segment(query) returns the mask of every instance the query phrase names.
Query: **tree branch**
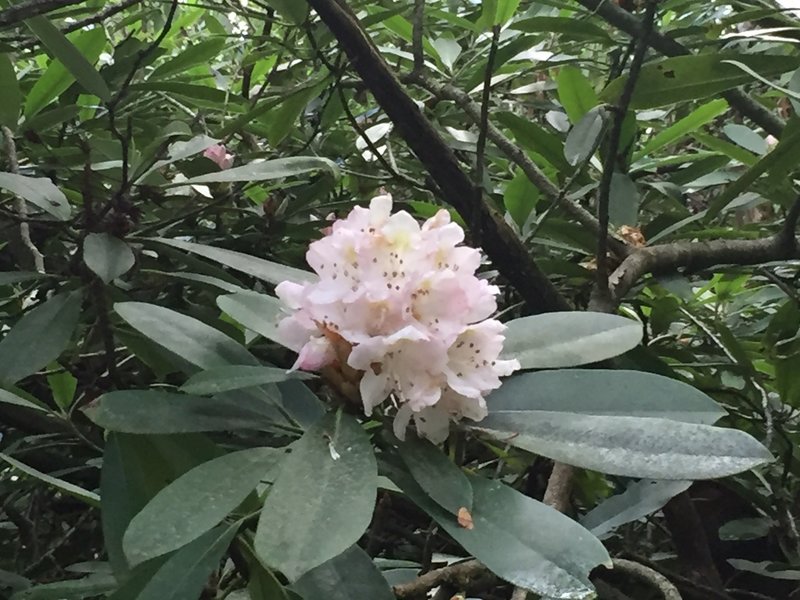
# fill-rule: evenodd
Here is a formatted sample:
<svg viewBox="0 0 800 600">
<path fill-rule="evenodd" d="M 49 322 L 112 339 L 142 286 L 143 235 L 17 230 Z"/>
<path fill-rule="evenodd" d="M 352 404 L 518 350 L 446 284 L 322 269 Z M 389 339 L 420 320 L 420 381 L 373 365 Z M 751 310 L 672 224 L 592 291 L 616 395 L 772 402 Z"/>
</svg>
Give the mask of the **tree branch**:
<svg viewBox="0 0 800 600">
<path fill-rule="evenodd" d="M 81 3 L 85 0 L 29 0 L 14 5 L 4 10 L 0 11 L 0 27 L 11 25 L 15 25 L 27 19 L 37 16 L 65 7 Z"/>
<path fill-rule="evenodd" d="M 644 565 L 633 561 L 622 559 L 613 559 L 614 570 L 629 574 L 637 578 L 650 584 L 658 590 L 665 600 L 682 600 L 681 596 L 677 588 L 662 574 Z"/>
<path fill-rule="evenodd" d="M 538 267 L 526 248 L 496 210 L 486 202 L 473 183 L 462 170 L 453 152 L 402 87 L 345 3 L 334 0 L 308 0 L 310 4 L 330 30 L 377 101 L 394 124 L 396 129 L 426 168 L 442 192 L 443 199 L 455 208 L 467 223 L 479 224 L 478 235 L 487 254 L 499 271 L 521 295 L 531 312 L 536 313 L 570 309 L 569 305 L 543 272 Z"/>
<path fill-rule="evenodd" d="M 732 89 L 721 94 L 735 110 L 774 136 L 779 138 L 785 126 L 783 121 L 765 107 L 745 94 L 740 89 Z M 575 0 L 582 6 L 604 18 L 607 22 L 635 38 L 639 38 L 644 30 L 644 23 L 638 18 L 621 8 L 614 2 L 606 0 Z M 649 45 L 666 56 L 678 56 L 692 54 L 686 47 L 674 40 L 660 33 L 654 33 L 650 36 Z"/>
<path fill-rule="evenodd" d="M 399 599 L 409 599 L 417 597 L 435 587 L 445 584 L 450 584 L 460 589 L 466 589 L 477 582 L 494 576 L 483 564 L 476 560 L 468 560 L 430 571 L 407 583 L 394 586 L 393 590 L 395 595 Z"/>
</svg>

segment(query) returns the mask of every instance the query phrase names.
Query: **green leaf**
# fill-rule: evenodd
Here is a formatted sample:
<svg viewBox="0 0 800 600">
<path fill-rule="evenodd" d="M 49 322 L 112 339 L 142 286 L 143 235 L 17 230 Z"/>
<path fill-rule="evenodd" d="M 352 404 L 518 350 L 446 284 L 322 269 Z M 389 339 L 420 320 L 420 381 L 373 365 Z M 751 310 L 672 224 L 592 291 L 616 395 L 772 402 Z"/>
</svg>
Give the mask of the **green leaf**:
<svg viewBox="0 0 800 600">
<path fill-rule="evenodd" d="M 695 131 L 727 111 L 728 105 L 724 99 L 715 99 L 699 107 L 686 116 L 661 131 L 650 139 L 633 157 L 634 162 Z"/>
<path fill-rule="evenodd" d="M 114 577 L 106 573 L 98 573 L 79 579 L 60 581 L 39 585 L 17 592 L 11 596 L 9 600 L 75 600 L 85 598 L 95 598 L 113 590 L 117 584 Z"/>
<path fill-rule="evenodd" d="M 46 274 L 36 272 L 14 271 L 10 271 L 6 272 L 0 272 L 0 286 L 11 285 L 17 283 L 35 280 L 46 277 Z"/>
<path fill-rule="evenodd" d="M 609 197 L 609 219 L 611 223 L 618 226 L 625 225 L 635 226 L 638 222 L 638 217 L 640 201 L 639 192 L 635 184 L 628 174 L 616 171 L 612 175 Z"/>
<path fill-rule="evenodd" d="M 283 17 L 295 25 L 300 25 L 307 19 L 309 12 L 309 5 L 305 2 L 298 2 L 295 0 L 266 0 L 266 3 L 271 6 Z"/>
<path fill-rule="evenodd" d="M 124 241 L 105 233 L 89 233 L 84 240 L 83 251 L 83 258 L 87 267 L 93 272 L 105 283 L 109 283 L 129 271 L 135 263 L 135 257 L 129 245 Z"/>
<path fill-rule="evenodd" d="M 570 131 L 565 141 L 564 148 L 564 155 L 568 163 L 573 166 L 585 163 L 594 154 L 604 130 L 604 111 L 597 108 L 592 108 L 582 116 L 575 126 Z"/>
<path fill-rule="evenodd" d="M 100 497 L 96 493 L 88 491 L 81 487 L 71 483 L 44 473 L 5 454 L 0 452 L 0 459 L 22 472 L 43 482 L 69 495 L 79 499 L 94 507 L 99 506 Z"/>
<path fill-rule="evenodd" d="M 293 94 L 286 96 L 278 106 L 273 109 L 262 118 L 267 124 L 267 139 L 270 145 L 278 146 L 294 128 L 297 120 L 303 112 L 307 105 L 323 91 L 328 84 L 325 79 L 315 85 L 308 87 L 303 87 Z"/>
<path fill-rule="evenodd" d="M 16 323 L 0 342 L 0 381 L 10 385 L 38 371 L 57 359 L 68 346 L 80 316 L 82 297 L 80 290 L 56 295 L 27 313 Z"/>
<path fill-rule="evenodd" d="M 30 400 L 26 399 L 4 389 L 0 389 L 0 403 L 9 404 L 47 413 L 49 412 L 47 408 Z"/>
<path fill-rule="evenodd" d="M 197 600 L 204 588 L 212 571 L 216 569 L 237 532 L 238 523 L 231 525 L 221 525 L 207 532 L 171 556 L 153 576 L 136 597 L 136 600 Z"/>
<path fill-rule="evenodd" d="M 368 437 L 354 417 L 340 413 L 329 415 L 305 433 L 282 463 L 280 471 L 264 504 L 255 538 L 255 549 L 261 560 L 279 570 L 291 581 L 343 552 L 358 540 L 370 522 L 377 491 L 377 465 Z"/>
<path fill-rule="evenodd" d="M 595 535 L 601 538 L 622 525 L 642 518 L 659 510 L 672 498 L 688 489 L 692 481 L 660 481 L 647 479 L 632 483 L 623 493 L 615 495 L 602 502 L 580 519 L 580 523 Z"/>
<path fill-rule="evenodd" d="M 190 252 L 219 263 L 246 274 L 273 284 L 277 284 L 286 281 L 292 281 L 298 283 L 304 283 L 316 280 L 316 275 L 311 273 L 235 251 L 180 240 L 163 238 L 151 238 L 152 241 Z"/>
<path fill-rule="evenodd" d="M 97 87 L 97 92 L 103 92 L 106 100 L 110 95 L 107 89 L 101 89 L 105 84 L 100 76 L 94 69 L 92 65 L 98 58 L 106 45 L 105 31 L 101 26 L 75 34 L 67 42 L 69 49 L 64 51 L 68 57 L 69 64 L 63 63 L 58 53 L 51 49 L 55 57 L 45 72 L 36 82 L 26 97 L 24 111 L 25 119 L 29 120 L 48 104 L 69 88 L 76 79 L 73 69 L 77 69 L 80 73 L 82 78 L 88 78 L 90 87 Z M 88 74 L 87 66 L 94 75 Z M 98 94 L 87 87 L 93 93 Z"/>
<path fill-rule="evenodd" d="M 571 122 L 576 126 L 587 112 L 598 105 L 598 98 L 590 82 L 577 67 L 569 66 L 564 66 L 560 70 L 556 80 L 559 100 L 566 112 Z"/>
<path fill-rule="evenodd" d="M 193 67 L 202 64 L 208 66 L 209 61 L 219 55 L 225 45 L 225 38 L 211 38 L 188 46 L 184 49 L 176 56 L 165 62 L 155 69 L 148 79 L 153 80 L 187 71 Z"/>
<path fill-rule="evenodd" d="M 247 328 L 270 340 L 279 341 L 277 326 L 280 319 L 285 316 L 283 304 L 277 298 L 254 292 L 246 291 L 217 297 L 217 304 L 219 308 L 242 325 Z"/>
<path fill-rule="evenodd" d="M 540 198 L 540 192 L 520 169 L 516 169 L 514 177 L 507 185 L 505 189 L 503 198 L 504 206 L 519 228 L 523 228 L 528 218 L 537 205 Z"/>
<path fill-rule="evenodd" d="M 251 163 L 241 166 L 197 176 L 170 185 L 189 185 L 211 183 L 242 182 L 252 182 L 279 179 L 322 170 L 327 170 L 338 178 L 339 170 L 336 164 L 327 158 L 308 156 L 296 156 Z"/>
<path fill-rule="evenodd" d="M 471 512 L 473 501 L 473 494 L 471 485 L 463 471 L 457 466 L 437 447 L 428 441 L 410 435 L 408 440 L 398 445 L 400 455 L 405 463 L 410 473 L 420 487 L 438 504 L 453 515 L 458 515 L 461 508 L 465 508 Z"/>
<path fill-rule="evenodd" d="M 186 473 L 160 491 L 131 521 L 124 535 L 123 546 L 125 554 L 133 566 L 184 546 L 217 525 L 244 501 L 244 500 L 271 471 L 285 454 L 277 448 L 252 448 L 231 453 L 201 464 Z"/>
<path fill-rule="evenodd" d="M 13 131 L 17 127 L 22 99 L 13 63 L 8 54 L 0 54 L 0 87 L 3 91 L 3 101 L 0 105 L 0 125 L 4 125 Z"/>
<path fill-rule="evenodd" d="M 65 221 L 70 218 L 71 208 L 66 197 L 49 179 L 31 177 L 5 172 L 0 172 L 0 188 L 5 189 L 31 203 L 61 221 Z"/>
<path fill-rule="evenodd" d="M 734 123 L 728 123 L 723 128 L 724 134 L 733 142 L 743 148 L 757 155 L 762 155 L 766 153 L 768 149 L 766 141 L 762 136 L 746 126 Z"/>
<path fill-rule="evenodd" d="M 298 579 L 292 587 L 306 599 L 347 600 L 362 599 L 367 600 L 394 600 L 394 595 L 386 580 L 366 552 L 354 544 L 342 553 L 308 572 Z"/>
<path fill-rule="evenodd" d="M 258 365 L 257 359 L 239 343 L 218 330 L 200 321 L 167 308 L 142 302 L 123 302 L 114 305 L 115 311 L 130 325 L 160 346 L 178 355 L 190 363 L 203 369 L 226 366 L 231 364 Z"/>
<path fill-rule="evenodd" d="M 722 477 L 741 472 L 772 460 L 769 451 L 752 437 L 742 431 L 697 424 L 719 416 L 710 399 L 692 387 L 672 379 L 635 371 L 564 370 L 524 374 L 510 379 L 486 400 L 491 412 L 484 420 L 469 427 L 517 447 L 569 464 L 615 475 L 660 479 L 702 479 Z"/>
<path fill-rule="evenodd" d="M 154 390 L 125 390 L 106 393 L 83 409 L 89 419 L 105 430 L 138 434 L 150 433 L 163 434 L 233 430 L 249 430 L 270 429 L 275 417 L 275 408 L 268 403 L 246 396 L 229 398 L 192 396 Z"/>
<path fill-rule="evenodd" d="M 708 134 L 696 132 L 691 136 L 697 141 L 711 149 L 716 150 L 741 163 L 748 166 L 752 166 L 758 161 L 759 157 L 736 145 Z"/>
<path fill-rule="evenodd" d="M 424 510 L 467 551 L 489 568 L 496 575 L 512 584 L 544 596 L 578 599 L 595 597 L 593 587 L 588 577 L 590 571 L 600 564 L 610 565 L 610 559 L 603 545 L 583 527 L 558 511 L 526 496 L 499 482 L 470 476 L 474 499 L 472 515 L 474 526 L 471 530 L 461 527 L 453 516 L 434 503 L 409 476 L 394 471 L 391 477 L 416 505 Z"/>
<path fill-rule="evenodd" d="M 510 29 L 527 33 L 558 33 L 577 38 L 594 38 L 610 42 L 610 37 L 606 31 L 591 21 L 586 19 L 581 20 L 574 17 L 538 16 L 517 21 L 511 25 Z"/>
<path fill-rule="evenodd" d="M 515 14 L 520 4 L 520 0 L 496 0 L 497 7 L 494 22 L 495 25 L 502 25 L 508 22 Z"/>
<path fill-rule="evenodd" d="M 53 396 L 56 405 L 65 411 L 69 409 L 74 399 L 78 381 L 70 372 L 66 370 L 62 372 L 52 373 L 47 376 L 47 380 Z M 58 363 L 54 363 L 54 367 L 58 367 Z"/>
<path fill-rule="evenodd" d="M 796 101 L 800 100 L 800 94 L 788 88 L 777 85 L 759 74 L 745 64 L 741 62 L 733 60 L 725 60 L 724 63 L 735 66 L 752 77 L 772 88 L 785 94 L 790 98 Z"/>
<path fill-rule="evenodd" d="M 502 112 L 497 115 L 498 121 L 512 132 L 517 142 L 527 150 L 538 154 L 548 163 L 563 173 L 570 173 L 574 170 L 565 159 L 563 145 L 558 137 L 530 120 L 508 112 Z"/>
<path fill-rule="evenodd" d="M 205 370 L 194 375 L 180 388 L 184 393 L 206 395 L 214 394 L 293 379 L 310 379 L 315 377 L 309 373 L 299 372 L 289 372 L 285 369 L 260 366 L 233 365 Z"/>
<path fill-rule="evenodd" d="M 642 339 L 643 328 L 641 323 L 615 315 L 584 311 L 568 311 L 529 316 L 509 321 L 501 356 L 506 359 L 516 358 L 520 363 L 522 369 L 539 369 L 569 367 L 601 361 L 621 354 L 637 346 Z"/>
<path fill-rule="evenodd" d="M 765 75 L 777 75 L 796 68 L 800 65 L 800 57 L 760 54 L 751 54 L 703 53 L 694 55 L 681 56 L 650 62 L 642 67 L 631 101 L 631 108 L 640 109 L 658 107 L 683 101 L 708 97 L 752 81 L 751 76 L 727 61 L 735 60 Z M 616 102 L 624 87 L 627 76 L 622 76 L 611 82 L 600 95 L 601 100 L 610 103 Z"/>
</svg>

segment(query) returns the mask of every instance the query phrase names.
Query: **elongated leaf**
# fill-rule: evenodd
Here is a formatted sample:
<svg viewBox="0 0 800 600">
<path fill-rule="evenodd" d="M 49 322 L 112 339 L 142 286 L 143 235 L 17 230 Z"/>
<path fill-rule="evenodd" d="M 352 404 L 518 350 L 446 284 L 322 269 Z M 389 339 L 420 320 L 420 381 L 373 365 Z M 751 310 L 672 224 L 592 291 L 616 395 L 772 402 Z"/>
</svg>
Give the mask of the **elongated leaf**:
<svg viewBox="0 0 800 600">
<path fill-rule="evenodd" d="M 377 490 L 377 466 L 369 439 L 356 420 L 341 413 L 329 415 L 309 430 L 293 445 L 291 454 L 283 460 L 281 468 L 263 507 L 255 538 L 255 550 L 265 563 L 278 569 L 292 582 L 303 574 L 340 554 L 358 540 L 370 522 Z"/>
<path fill-rule="evenodd" d="M 609 219 L 612 224 L 619 226 L 626 225 L 635 226 L 638 222 L 638 216 L 640 201 L 639 191 L 630 176 L 624 173 L 615 171 L 612 175 L 611 186 L 609 196 Z"/>
<path fill-rule="evenodd" d="M 544 596 L 575 599 L 590 598 L 595 594 L 588 577 L 589 572 L 599 564 L 610 564 L 610 559 L 603 545 L 583 527 L 560 512 L 530 498 L 501 483 L 477 477 L 470 478 L 474 496 L 472 516 L 475 527 L 471 530 L 461 527 L 453 516 L 434 503 L 409 476 L 398 472 L 392 472 L 392 478 L 414 503 L 424 510 L 466 550 L 501 578 L 515 585 Z"/>
<path fill-rule="evenodd" d="M 46 474 L 3 453 L 0 453 L 0 459 L 22 472 L 43 482 L 61 491 L 79 499 L 92 506 L 99 506 L 99 496 L 95 493 L 76 485 L 58 478 Z"/>
<path fill-rule="evenodd" d="M 171 556 L 153 576 L 137 596 L 135 600 L 197 600 L 201 593 L 212 571 L 217 568 L 224 554 L 237 532 L 238 524 L 221 525 L 207 532 Z"/>
<path fill-rule="evenodd" d="M 317 278 L 315 274 L 272 262 L 235 251 L 179 240 L 163 238 L 152 238 L 153 241 L 196 254 L 219 263 L 246 274 L 271 283 L 277 284 L 287 280 L 300 283 L 313 281 Z"/>
<path fill-rule="evenodd" d="M 566 66 L 561 68 L 557 78 L 558 92 L 558 97 L 570 120 L 573 124 L 577 125 L 585 114 L 591 109 L 598 105 L 598 99 L 590 82 L 577 67 Z"/>
<path fill-rule="evenodd" d="M 25 118 L 27 122 L 43 108 L 69 88 L 75 80 L 75 75 L 57 58 L 50 63 L 45 73 L 37 81 L 26 97 L 24 111 Z M 90 66 L 97 60 L 106 44 L 106 38 L 102 26 L 71 35 L 69 41 Z"/>
<path fill-rule="evenodd" d="M 283 158 L 260 162 L 255 162 L 238 167 L 206 174 L 190 178 L 174 185 L 187 185 L 211 183 L 263 181 L 282 178 L 304 174 L 321 170 L 326 170 L 332 173 L 335 177 L 339 177 L 339 169 L 333 161 L 320 157 L 307 157 L 299 156 Z"/>
<path fill-rule="evenodd" d="M 633 158 L 634 162 L 679 139 L 695 131 L 721 114 L 727 111 L 728 105 L 724 99 L 715 99 L 699 107 L 686 116 L 661 131 L 650 139 L 643 148 L 634 154 Z"/>
<path fill-rule="evenodd" d="M 125 302 L 114 305 L 115 310 L 126 322 L 159 345 L 176 354 L 194 365 L 206 369 L 234 364 L 258 365 L 258 361 L 240 344 L 220 331 L 193 318 L 164 307 L 138 302 Z"/>
<path fill-rule="evenodd" d="M 96 274 L 103 282 L 108 283 L 128 272 L 135 262 L 134 254 L 126 242 L 108 234 L 102 233 L 89 233 L 84 240 L 83 253 L 84 261 L 88 268 Z"/>
<path fill-rule="evenodd" d="M 170 75 L 183 72 L 195 66 L 202 64 L 208 65 L 209 61 L 219 55 L 225 44 L 224 38 L 212 38 L 190 45 L 173 58 L 157 67 L 150 76 L 151 80 L 157 79 Z"/>
<path fill-rule="evenodd" d="M 189 471 L 163 489 L 133 518 L 124 535 L 123 544 L 125 553 L 132 566 L 182 547 L 217 525 L 244 500 L 278 463 L 284 454 L 281 450 L 274 448 L 253 448 L 228 454 L 202 464 Z"/>
<path fill-rule="evenodd" d="M 5 126 L 12 130 L 15 130 L 18 122 L 21 104 L 21 96 L 14 66 L 8 54 L 0 54 L 0 87 L 3 91 L 3 100 L 0 104 L 0 124 Z"/>
<path fill-rule="evenodd" d="M 293 379 L 308 379 L 313 378 L 312 374 L 301 372 L 289 372 L 285 369 L 257 366 L 234 365 L 234 366 L 216 368 L 203 371 L 194 375 L 181 387 L 181 391 L 190 394 L 198 394 L 205 395 L 214 394 Z"/>
<path fill-rule="evenodd" d="M 22 282 L 34 280 L 46 277 L 45 274 L 36 272 L 14 271 L 10 271 L 6 272 L 0 272 L 0 285 L 9 285 Z"/>
<path fill-rule="evenodd" d="M 116 580 L 108 573 L 97 573 L 82 578 L 55 582 L 39 585 L 19 591 L 11 596 L 10 600 L 75 600 L 83 598 L 92 598 L 97 597 L 113 590 L 116 585 Z"/>
<path fill-rule="evenodd" d="M 508 322 L 502 357 L 519 359 L 522 369 L 535 369 L 569 367 L 601 361 L 626 352 L 639 344 L 643 333 L 642 325 L 638 322 L 615 315 L 601 313 L 576 311 L 550 313 L 520 318 Z"/>
<path fill-rule="evenodd" d="M 0 389 L 0 402 L 23 407 L 42 412 L 48 412 L 47 408 L 36 403 L 21 397 L 6 390 Z"/>
<path fill-rule="evenodd" d="M 68 346 L 79 319 L 82 299 L 82 293 L 78 291 L 58 294 L 24 315 L 0 341 L 0 381 L 7 384 L 14 383 L 38 371 L 57 359 Z"/>
<path fill-rule="evenodd" d="M 692 481 L 670 481 L 642 480 L 631 484 L 623 493 L 611 497 L 604 501 L 588 513 L 580 520 L 581 524 L 592 532 L 595 536 L 601 537 L 622 525 L 642 518 L 662 508 L 670 499 L 688 489 Z"/>
<path fill-rule="evenodd" d="M 363 599 L 376 600 L 391 600 L 395 598 L 386 580 L 368 555 L 355 544 L 339 555 L 304 574 L 292 587 L 306 599 L 345 600 Z"/>
<path fill-rule="evenodd" d="M 283 17 L 287 19 L 292 23 L 296 25 L 302 24 L 307 18 L 309 11 L 309 6 L 305 3 L 292 0 L 267 0 L 267 4 L 271 6 Z"/>
<path fill-rule="evenodd" d="M 31 203 L 59 220 L 64 221 L 70 218 L 71 208 L 64 194 L 47 178 L 36 178 L 5 172 L 0 172 L 0 188 L 5 189 Z"/>
<path fill-rule="evenodd" d="M 157 161 L 137 178 L 137 183 L 145 179 L 149 174 L 168 165 L 195 155 L 200 153 L 219 142 L 219 140 L 202 134 L 185 141 L 177 141 L 170 145 L 169 150 L 169 154 L 167 158 Z"/>
<path fill-rule="evenodd" d="M 557 136 L 530 120 L 509 112 L 502 112 L 497 115 L 498 121 L 512 131 L 515 139 L 526 149 L 536 153 L 559 171 L 563 173 L 570 173 L 573 169 L 564 156 L 563 144 Z"/>
<path fill-rule="evenodd" d="M 463 471 L 457 466 L 438 448 L 426 440 L 414 437 L 410 437 L 407 441 L 399 445 L 399 452 L 409 471 L 419 486 L 438 504 L 453 515 L 458 515 L 461 509 L 472 510 L 473 494 L 471 485 Z"/>
<path fill-rule="evenodd" d="M 200 397 L 154 390 L 126 390 L 106 393 L 83 409 L 86 415 L 99 426 L 110 431 L 141 434 L 148 433 L 158 434 L 234 430 L 241 429 L 248 430 L 269 429 L 276 416 L 276 411 L 272 405 L 249 396 L 227 397 Z"/>
<path fill-rule="evenodd" d="M 581 38 L 594 38 L 606 41 L 610 40 L 608 33 L 601 27 L 589 20 L 580 20 L 573 17 L 543 16 L 538 16 L 516 21 L 508 28 L 528 33 L 557 33 L 566 34 L 570 37 Z"/>
<path fill-rule="evenodd" d="M 567 161 L 571 166 L 582 164 L 590 158 L 599 143 L 599 139 L 603 132 L 604 126 L 603 111 L 593 108 L 583 115 L 567 136 L 564 146 L 564 154 Z"/>
<path fill-rule="evenodd" d="M 757 54 L 704 53 L 690 56 L 680 56 L 651 62 L 643 66 L 638 79 L 631 103 L 631 107 L 641 109 L 662 106 L 682 101 L 707 97 L 752 81 L 751 75 L 727 61 L 733 60 L 743 64 L 765 76 L 777 75 L 797 68 L 800 64 L 800 57 Z M 615 102 L 623 90 L 627 76 L 623 76 L 611 82 L 601 94 L 601 99 L 607 102 Z"/>
<path fill-rule="evenodd" d="M 243 292 L 217 297 L 217 304 L 224 312 L 244 326 L 270 340 L 279 341 L 277 327 L 279 320 L 287 314 L 283 312 L 283 305 L 277 298 L 263 294 L 252 292 Z"/>
</svg>

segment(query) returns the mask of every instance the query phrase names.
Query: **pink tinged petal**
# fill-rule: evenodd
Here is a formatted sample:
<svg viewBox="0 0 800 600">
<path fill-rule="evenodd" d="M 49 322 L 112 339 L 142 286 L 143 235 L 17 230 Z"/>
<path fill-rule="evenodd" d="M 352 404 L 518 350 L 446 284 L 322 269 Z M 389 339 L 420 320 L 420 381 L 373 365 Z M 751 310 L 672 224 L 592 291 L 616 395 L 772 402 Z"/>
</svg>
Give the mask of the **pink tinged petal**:
<svg viewBox="0 0 800 600">
<path fill-rule="evenodd" d="M 298 352 L 306 345 L 313 335 L 318 333 L 316 326 L 307 322 L 304 323 L 302 317 L 299 313 L 295 314 L 280 321 L 278 325 L 278 339 L 281 344 L 294 351 Z"/>
<path fill-rule="evenodd" d="M 334 361 L 336 358 L 335 350 L 326 337 L 315 337 L 308 341 L 300 351 L 298 358 L 292 369 L 301 369 L 309 371 L 314 371 L 318 370 Z"/>
<path fill-rule="evenodd" d="M 374 197 L 370 202 L 369 211 L 369 225 L 376 228 L 382 226 L 390 218 L 392 206 L 392 196 L 389 194 L 385 194 Z"/>
<path fill-rule="evenodd" d="M 437 406 L 427 408 L 419 412 L 414 414 L 414 421 L 418 434 L 435 444 L 443 443 L 449 435 L 450 423 L 449 417 L 446 411 Z"/>
<path fill-rule="evenodd" d="M 391 389 L 390 383 L 388 377 L 384 374 L 376 374 L 370 369 L 363 374 L 359 387 L 365 413 L 368 417 L 371 415 L 374 407 L 382 403 L 387 397 Z"/>
<path fill-rule="evenodd" d="M 423 231 L 428 231 L 437 228 L 443 227 L 451 222 L 450 213 L 444 209 L 440 209 L 434 216 L 425 221 L 422 227 Z"/>
<path fill-rule="evenodd" d="M 296 310 L 302 307 L 302 303 L 303 295 L 307 287 L 290 281 L 285 281 L 278 284 L 275 289 L 276 296 L 289 308 Z"/>
</svg>

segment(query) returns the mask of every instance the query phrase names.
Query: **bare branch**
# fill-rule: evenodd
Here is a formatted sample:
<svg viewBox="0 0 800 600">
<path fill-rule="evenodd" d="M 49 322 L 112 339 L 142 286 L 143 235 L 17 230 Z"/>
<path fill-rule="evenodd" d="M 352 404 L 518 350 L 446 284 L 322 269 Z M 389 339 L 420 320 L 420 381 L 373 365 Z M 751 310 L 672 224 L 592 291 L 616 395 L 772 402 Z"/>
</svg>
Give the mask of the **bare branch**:
<svg viewBox="0 0 800 600">
<path fill-rule="evenodd" d="M 453 152 L 403 88 L 367 35 L 362 30 L 357 18 L 344 2 L 333 0 L 308 0 L 312 6 L 337 39 L 340 46 L 348 55 L 353 66 L 401 135 L 426 168 L 442 193 L 442 197 L 461 214 L 465 222 L 478 225 L 480 229 L 478 233 L 486 253 L 500 272 L 523 297 L 529 310 L 536 313 L 570 309 L 569 305 L 534 261 L 529 252 L 501 216 L 478 192 L 474 184 L 461 168 Z"/>
<path fill-rule="evenodd" d="M 738 89 L 732 89 L 721 94 L 735 110 L 761 127 L 767 132 L 779 138 L 785 126 L 782 120 L 758 102 L 752 99 Z M 599 15 L 611 24 L 634 38 L 640 37 L 644 26 L 643 22 L 614 3 L 607 0 L 577 0 L 577 2 L 589 10 Z M 667 56 L 676 56 L 692 54 L 688 49 L 671 38 L 658 33 L 653 33 L 650 37 L 650 45 L 659 52 Z"/>
<path fill-rule="evenodd" d="M 414 598 L 435 587 L 445 584 L 450 584 L 460 589 L 466 589 L 480 581 L 495 577 L 483 564 L 476 560 L 468 560 L 430 571 L 424 574 L 410 582 L 394 586 L 393 590 L 396 597 L 401 600 Z"/>
<path fill-rule="evenodd" d="M 81 3 L 85 0 L 29 0 L 14 5 L 0 12 L 0 27 L 18 24 L 27 19 L 37 16 L 65 7 Z"/>
<path fill-rule="evenodd" d="M 34 267 L 37 272 L 45 273 L 44 261 L 44 257 L 31 239 L 30 230 L 28 219 L 27 205 L 24 199 L 19 196 L 14 196 L 14 208 L 19 218 L 19 237 L 23 245 L 29 252 L 32 258 Z M 9 164 L 9 169 L 11 173 L 18 174 L 19 170 L 18 162 L 13 134 L 9 128 L 4 125 L 0 127 L 4 140 L 4 145 Z"/>
<path fill-rule="evenodd" d="M 620 571 L 631 575 L 650 584 L 658 590 L 665 600 L 682 600 L 678 589 L 662 574 L 644 565 L 630 560 L 620 559 L 613 559 L 613 567 L 615 571 Z"/>
</svg>

